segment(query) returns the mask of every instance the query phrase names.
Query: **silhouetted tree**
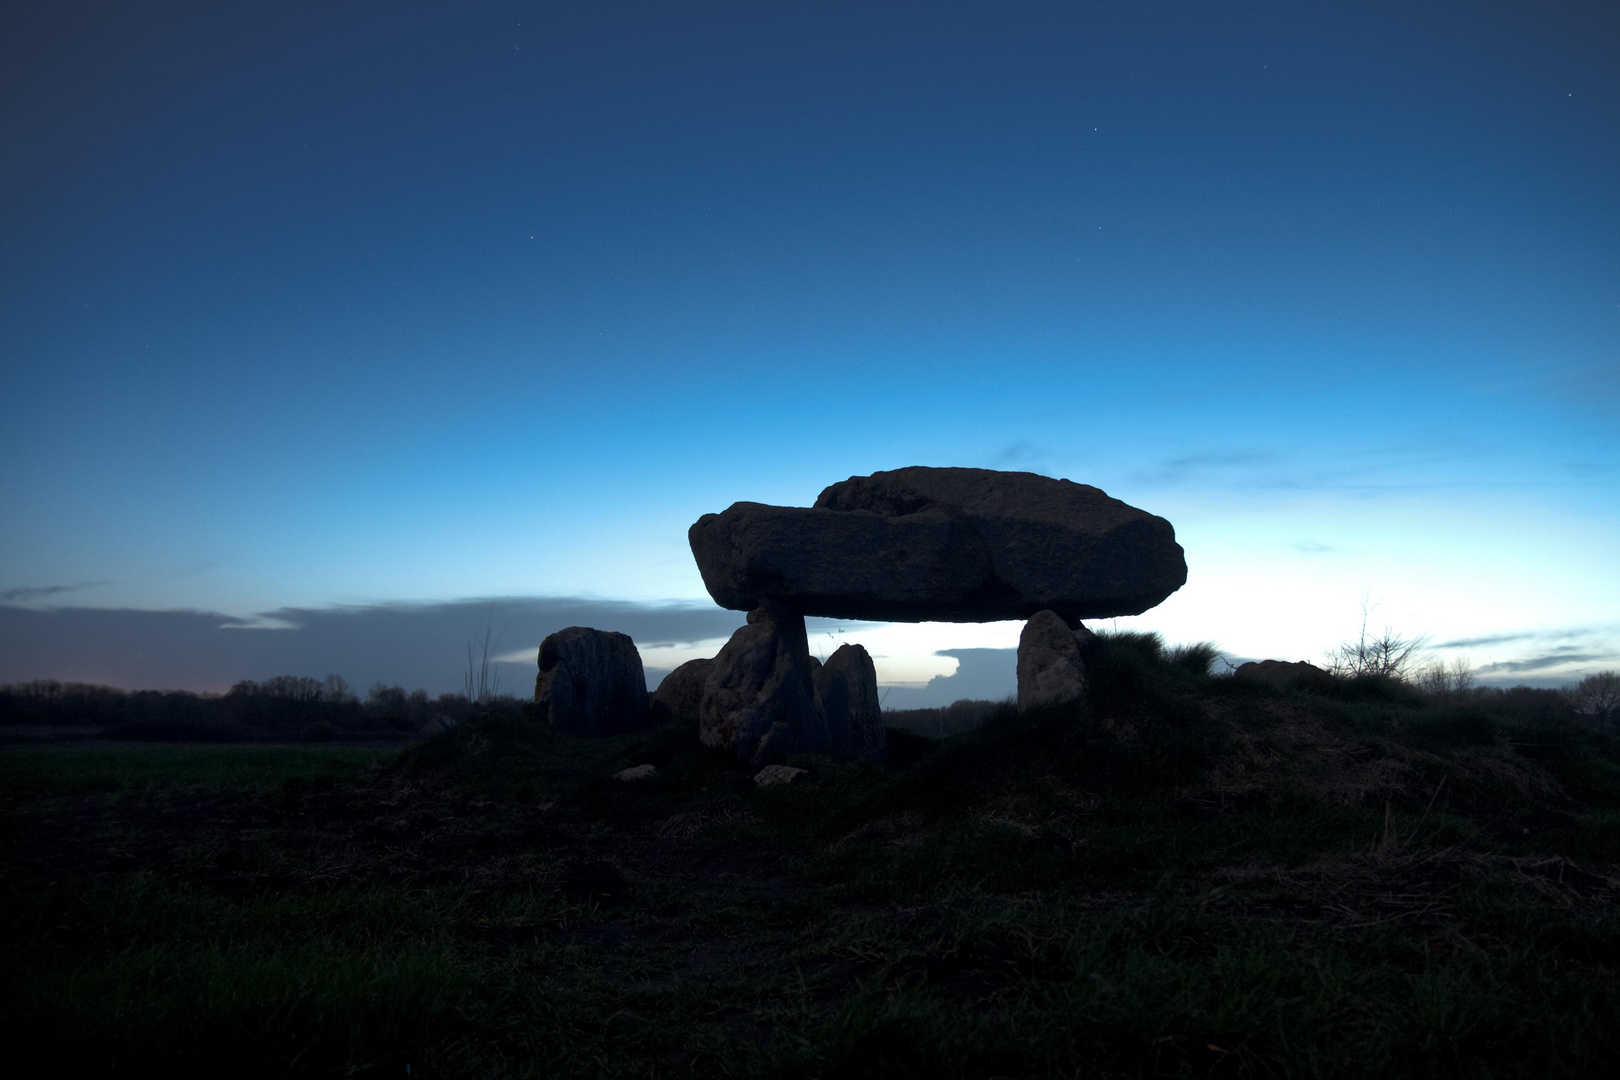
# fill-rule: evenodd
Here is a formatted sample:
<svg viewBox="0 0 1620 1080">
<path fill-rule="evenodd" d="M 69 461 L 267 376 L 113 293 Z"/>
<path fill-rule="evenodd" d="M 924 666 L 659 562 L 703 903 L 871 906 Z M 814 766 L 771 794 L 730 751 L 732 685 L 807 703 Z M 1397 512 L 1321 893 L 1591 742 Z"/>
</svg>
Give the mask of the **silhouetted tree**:
<svg viewBox="0 0 1620 1080">
<path fill-rule="evenodd" d="M 1574 711 L 1589 722 L 1597 726 L 1613 728 L 1620 722 L 1620 675 L 1613 671 L 1604 671 L 1586 677 L 1579 684 L 1565 689 L 1565 695 Z"/>
</svg>

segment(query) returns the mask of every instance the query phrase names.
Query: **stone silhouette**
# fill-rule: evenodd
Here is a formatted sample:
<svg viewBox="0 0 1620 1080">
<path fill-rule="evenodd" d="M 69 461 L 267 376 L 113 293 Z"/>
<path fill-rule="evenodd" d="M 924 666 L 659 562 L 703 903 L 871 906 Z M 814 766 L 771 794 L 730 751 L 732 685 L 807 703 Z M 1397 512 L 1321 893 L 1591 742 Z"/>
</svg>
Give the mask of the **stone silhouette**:
<svg viewBox="0 0 1620 1080">
<path fill-rule="evenodd" d="M 793 753 L 817 752 L 849 759 L 864 757 L 881 761 L 887 750 L 874 664 L 863 646 L 848 643 L 836 650 L 824 665 L 810 655 L 802 616 L 770 607 L 750 611 L 747 625 L 739 629 L 709 665 L 700 706 L 700 740 L 707 746 L 727 749 L 753 765 L 763 765 Z"/>
<path fill-rule="evenodd" d="M 657 724 L 672 721 L 694 721 L 699 718 L 704 688 L 713 663 L 712 659 L 694 659 L 683 664 L 667 674 L 651 697 L 652 723 Z"/>
<path fill-rule="evenodd" d="M 1027 623 L 1021 634 L 1017 656 L 1017 703 L 1020 711 L 1046 706 L 1067 706 L 1082 702 L 1088 689 L 1079 636 L 1052 610 L 1037 612 Z M 1080 632 L 1091 636 L 1083 627 Z"/>
<path fill-rule="evenodd" d="M 1270 659 L 1257 662 L 1247 662 L 1239 666 L 1234 673 L 1235 677 L 1264 684 L 1281 691 L 1296 689 L 1322 689 L 1331 686 L 1333 681 L 1328 672 L 1308 662 L 1288 662 Z"/>
<path fill-rule="evenodd" d="M 631 638 L 625 634 L 571 626 L 546 637 L 539 648 L 535 702 L 544 716 L 557 730 L 581 736 L 603 736 L 643 730 L 649 726 L 649 706 L 642 661 Z"/>
<path fill-rule="evenodd" d="M 826 733 L 815 704 L 813 660 L 808 656 L 808 643 L 802 614 L 763 607 L 750 611 L 746 625 L 738 629 L 712 662 L 700 707 L 700 741 L 706 746 L 730 750 L 744 760 L 760 766 L 790 753 L 826 750 Z"/>
<path fill-rule="evenodd" d="M 874 664 L 863 645 L 848 643 L 839 647 L 814 673 L 815 699 L 828 740 L 827 752 L 843 759 L 865 758 L 881 762 L 885 758 L 887 747 L 886 731 L 883 725 Z"/>
<path fill-rule="evenodd" d="M 702 740 L 759 766 L 792 752 L 817 751 L 848 757 L 883 757 L 885 739 L 871 658 L 858 645 L 841 648 L 823 667 L 807 655 L 805 615 L 880 621 L 986 621 L 1028 619 L 1018 653 L 1019 707 L 1083 703 L 1087 687 L 1085 657 L 1097 641 L 1080 619 L 1138 614 L 1159 603 L 1186 582 L 1187 565 L 1170 523 L 1082 484 L 1021 472 L 915 467 L 847 479 L 825 489 L 811 508 L 743 502 L 699 519 L 689 530 L 689 542 L 709 593 L 723 607 L 749 611 L 748 625 L 737 631 L 710 667 L 699 706 Z"/>
<path fill-rule="evenodd" d="M 747 611 L 765 605 L 805 615 L 884 621 L 989 621 L 1026 618 L 1048 608 L 1073 627 L 1083 618 L 1138 614 L 1162 601 L 1186 581 L 1186 561 L 1169 522 L 1110 497 L 1096 488 L 1028 473 L 971 469 L 914 467 L 847 479 L 824 490 L 811 509 L 738 502 L 722 513 L 702 516 L 688 531 L 691 547 L 710 595 L 723 607 Z"/>
</svg>

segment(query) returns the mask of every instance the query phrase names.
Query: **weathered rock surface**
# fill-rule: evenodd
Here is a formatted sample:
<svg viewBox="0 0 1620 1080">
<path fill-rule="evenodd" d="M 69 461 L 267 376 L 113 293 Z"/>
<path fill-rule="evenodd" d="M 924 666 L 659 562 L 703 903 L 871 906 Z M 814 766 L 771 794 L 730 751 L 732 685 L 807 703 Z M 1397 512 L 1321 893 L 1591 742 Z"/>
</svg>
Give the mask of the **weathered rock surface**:
<svg viewBox="0 0 1620 1080">
<path fill-rule="evenodd" d="M 863 646 L 851 643 L 840 646 L 825 663 L 814 670 L 813 678 L 816 701 L 826 733 L 828 754 L 847 760 L 859 758 L 881 761 L 886 757 L 887 743 L 873 661 Z"/>
<path fill-rule="evenodd" d="M 1234 673 L 1234 677 L 1258 682 L 1279 690 L 1320 688 L 1332 684 L 1332 677 L 1324 670 L 1307 662 L 1288 662 L 1277 660 L 1265 660 L 1257 662 L 1247 662 L 1239 666 Z"/>
<path fill-rule="evenodd" d="M 1084 700 L 1088 687 L 1078 634 L 1055 611 L 1043 610 L 1029 619 L 1021 634 L 1017 655 L 1017 701 L 1020 712 L 1039 707 L 1071 705 Z"/>
<path fill-rule="evenodd" d="M 812 509 L 743 502 L 701 518 L 689 530 L 689 542 L 709 592 L 722 607 L 748 611 L 767 603 L 802 614 L 880 621 L 988 621 L 1025 618 L 1048 608 L 1073 625 L 1083 618 L 1137 614 L 1157 604 L 1186 582 L 1186 561 L 1169 522 L 1111 498 L 1096 488 L 1026 472 L 914 467 L 852 478 L 825 489 Z"/>
<path fill-rule="evenodd" d="M 704 658 L 688 661 L 667 674 L 651 697 L 652 723 L 657 724 L 673 721 L 693 721 L 699 718 L 705 684 L 713 664 L 713 659 Z"/>
<path fill-rule="evenodd" d="M 793 752 L 824 751 L 828 740 L 814 698 L 814 677 L 803 617 L 797 613 L 762 607 L 749 612 L 747 625 L 738 629 L 712 662 L 700 707 L 700 741 L 706 746 L 731 750 L 741 759 L 760 766 Z"/>
<path fill-rule="evenodd" d="M 801 776 L 808 774 L 808 770 L 779 764 L 765 766 L 754 776 L 754 782 L 759 786 L 764 787 L 782 784 L 791 784 Z"/>
<path fill-rule="evenodd" d="M 571 626 L 544 639 L 539 650 L 535 700 L 543 715 L 560 731 L 581 736 L 607 736 L 645 729 L 649 723 L 649 706 L 641 658 L 631 638 L 625 634 Z"/>
</svg>

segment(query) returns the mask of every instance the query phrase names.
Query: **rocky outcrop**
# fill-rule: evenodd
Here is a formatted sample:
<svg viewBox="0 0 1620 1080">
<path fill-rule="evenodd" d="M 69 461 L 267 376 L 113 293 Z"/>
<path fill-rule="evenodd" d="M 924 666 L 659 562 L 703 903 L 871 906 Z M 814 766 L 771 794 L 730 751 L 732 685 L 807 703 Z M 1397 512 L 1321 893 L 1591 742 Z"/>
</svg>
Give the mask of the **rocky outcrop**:
<svg viewBox="0 0 1620 1080">
<path fill-rule="evenodd" d="M 672 721 L 692 722 L 699 719 L 705 685 L 714 661 L 706 658 L 688 661 L 668 673 L 651 696 L 651 718 L 654 725 Z"/>
<path fill-rule="evenodd" d="M 863 646 L 856 644 L 844 644 L 833 653 L 824 664 L 815 669 L 813 678 L 816 703 L 827 738 L 827 753 L 846 760 L 861 758 L 882 762 L 886 755 L 887 743 L 873 661 Z"/>
<path fill-rule="evenodd" d="M 767 764 L 789 753 L 826 750 L 826 735 L 815 703 L 813 671 L 802 614 L 763 607 L 749 612 L 747 625 L 738 629 L 712 662 L 700 707 L 700 739 L 704 746 L 729 750 L 741 759 L 756 765 Z"/>
<path fill-rule="evenodd" d="M 1021 634 L 1017 655 L 1017 702 L 1020 712 L 1039 707 L 1074 705 L 1086 699 L 1087 683 L 1079 636 L 1056 612 L 1045 609 L 1028 620 Z"/>
<path fill-rule="evenodd" d="M 915 467 L 853 478 L 827 488 L 810 509 L 740 502 L 720 514 L 704 515 L 689 530 L 689 542 L 709 592 L 721 606 L 746 611 L 766 604 L 801 614 L 880 621 L 989 621 L 1027 617 L 1048 608 L 1072 624 L 1083 618 L 1137 614 L 1157 604 L 1186 581 L 1185 559 L 1169 522 L 1112 498 L 1093 487 L 1027 473 Z"/>
<path fill-rule="evenodd" d="M 1233 674 L 1236 678 L 1257 682 L 1281 691 L 1296 689 L 1321 689 L 1332 685 L 1332 678 L 1327 671 L 1307 662 L 1288 662 L 1277 660 L 1264 660 L 1257 662 L 1247 662 L 1239 666 Z"/>
<path fill-rule="evenodd" d="M 642 730 L 649 725 L 649 704 L 641 658 L 631 638 L 625 634 L 582 627 L 570 627 L 546 637 L 539 648 L 535 702 L 546 719 L 559 731 L 582 736 L 607 736 Z"/>
</svg>

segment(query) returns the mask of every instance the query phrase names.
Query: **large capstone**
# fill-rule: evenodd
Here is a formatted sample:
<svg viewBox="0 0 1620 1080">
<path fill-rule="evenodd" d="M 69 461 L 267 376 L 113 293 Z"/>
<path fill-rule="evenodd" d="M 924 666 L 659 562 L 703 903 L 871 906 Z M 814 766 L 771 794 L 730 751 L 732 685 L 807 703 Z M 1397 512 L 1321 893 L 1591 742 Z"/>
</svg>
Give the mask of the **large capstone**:
<svg viewBox="0 0 1620 1080">
<path fill-rule="evenodd" d="M 625 634 L 582 627 L 570 627 L 544 638 L 539 651 L 535 701 L 543 716 L 559 731 L 580 736 L 607 736 L 642 730 L 649 726 L 649 704 L 641 658 L 631 638 Z"/>
<path fill-rule="evenodd" d="M 871 621 L 988 621 L 1025 619 L 1048 608 L 1073 627 L 1080 619 L 1139 614 L 1161 602 L 1186 581 L 1186 561 L 1169 522 L 1113 498 L 1094 487 L 1027 473 L 974 469 L 914 467 L 852 478 L 824 489 L 812 509 L 743 502 L 701 518 L 688 531 L 692 549 L 709 594 L 723 607 L 747 611 L 764 605 L 808 615 Z"/>
</svg>

